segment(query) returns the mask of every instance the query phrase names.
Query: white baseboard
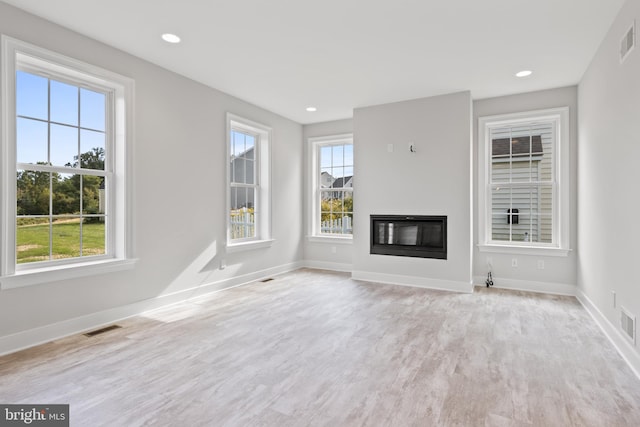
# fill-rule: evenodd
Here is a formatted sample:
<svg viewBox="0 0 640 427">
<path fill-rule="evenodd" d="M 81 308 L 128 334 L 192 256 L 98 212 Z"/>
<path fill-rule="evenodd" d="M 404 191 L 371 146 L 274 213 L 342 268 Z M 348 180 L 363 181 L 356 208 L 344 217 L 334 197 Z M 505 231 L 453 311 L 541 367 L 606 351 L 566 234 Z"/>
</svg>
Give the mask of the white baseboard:
<svg viewBox="0 0 640 427">
<path fill-rule="evenodd" d="M 326 270 L 342 272 L 352 272 L 352 264 L 341 263 L 318 261 L 306 260 L 303 261 L 304 267 L 314 269 Z"/>
<path fill-rule="evenodd" d="M 301 261 L 292 263 L 263 270 L 210 283 L 168 294 L 162 295 L 127 305 L 106 310 L 32 329 L 5 336 L 0 337 L 0 356 L 4 355 L 65 337 L 101 327 L 151 310 L 181 302 L 206 294 L 247 284 L 261 279 L 299 269 L 304 265 Z"/>
<path fill-rule="evenodd" d="M 524 280 L 508 279 L 493 277 L 494 286 L 495 288 L 515 290 L 551 294 L 572 296 L 576 296 L 576 286 L 570 284 L 547 282 L 541 282 Z M 485 286 L 486 276 L 474 276 L 474 282 L 475 286 Z"/>
<path fill-rule="evenodd" d="M 636 376 L 640 379 L 640 356 L 636 350 L 615 326 L 609 321 L 589 298 L 579 288 L 576 293 L 576 297 L 613 345 L 621 356 L 629 366 Z"/>
<path fill-rule="evenodd" d="M 412 276 L 398 275 L 360 271 L 352 271 L 352 277 L 354 280 L 406 286 L 425 288 L 429 289 L 451 291 L 456 292 L 473 293 L 473 282 L 463 282 L 429 278 Z"/>
</svg>

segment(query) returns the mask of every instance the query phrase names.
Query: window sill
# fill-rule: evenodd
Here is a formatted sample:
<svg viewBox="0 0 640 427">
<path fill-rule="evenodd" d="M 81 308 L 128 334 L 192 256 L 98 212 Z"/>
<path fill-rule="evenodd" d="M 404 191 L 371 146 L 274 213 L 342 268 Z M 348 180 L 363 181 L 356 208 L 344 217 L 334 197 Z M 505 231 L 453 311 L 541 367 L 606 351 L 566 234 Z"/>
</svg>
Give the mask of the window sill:
<svg viewBox="0 0 640 427">
<path fill-rule="evenodd" d="M 115 260 L 105 260 L 90 262 L 70 264 L 59 266 L 36 269 L 32 269 L 19 271 L 12 275 L 0 277 L 0 290 L 4 290 L 45 283 L 91 276 L 133 269 L 138 259 L 117 259 Z"/>
<path fill-rule="evenodd" d="M 343 244 L 350 245 L 354 242 L 352 237 L 330 236 L 321 236 L 313 235 L 311 236 L 307 236 L 307 242 L 318 243 Z"/>
<path fill-rule="evenodd" d="M 492 244 L 488 244 L 486 245 L 477 245 L 480 252 L 482 252 L 512 254 L 523 255 L 546 256 L 567 257 L 571 251 L 571 249 L 557 248 L 552 247 L 528 246 L 497 245 Z"/>
<path fill-rule="evenodd" d="M 258 240 L 239 243 L 227 243 L 226 250 L 227 253 L 232 253 L 265 248 L 271 247 L 276 240 L 270 239 L 264 240 Z"/>
</svg>

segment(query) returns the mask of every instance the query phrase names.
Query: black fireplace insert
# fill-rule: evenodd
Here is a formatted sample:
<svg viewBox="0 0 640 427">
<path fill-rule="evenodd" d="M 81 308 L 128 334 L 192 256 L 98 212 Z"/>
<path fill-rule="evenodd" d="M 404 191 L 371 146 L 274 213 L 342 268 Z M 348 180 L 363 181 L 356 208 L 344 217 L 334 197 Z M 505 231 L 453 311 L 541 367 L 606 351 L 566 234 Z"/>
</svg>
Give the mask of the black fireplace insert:
<svg viewBox="0 0 640 427">
<path fill-rule="evenodd" d="M 420 216 L 398 215 L 370 215 L 370 254 L 402 256 L 443 259 L 447 259 L 447 216 Z"/>
</svg>

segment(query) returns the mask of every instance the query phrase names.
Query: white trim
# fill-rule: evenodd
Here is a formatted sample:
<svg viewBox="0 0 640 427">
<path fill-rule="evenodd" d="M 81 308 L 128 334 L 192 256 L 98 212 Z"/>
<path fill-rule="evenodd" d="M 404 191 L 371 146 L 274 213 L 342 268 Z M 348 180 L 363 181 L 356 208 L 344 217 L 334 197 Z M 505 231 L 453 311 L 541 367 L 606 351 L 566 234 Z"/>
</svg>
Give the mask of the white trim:
<svg viewBox="0 0 640 427">
<path fill-rule="evenodd" d="M 319 162 L 319 158 L 318 151 L 320 146 L 325 145 L 351 144 L 355 148 L 354 140 L 352 132 L 343 134 L 330 135 L 315 137 L 309 137 L 307 140 L 307 169 L 310 176 L 308 180 L 307 193 L 307 232 L 309 241 L 321 242 L 325 239 L 352 239 L 352 236 L 344 235 L 339 235 L 333 236 L 320 233 L 318 225 L 320 222 L 319 201 L 320 193 L 318 179 L 319 173 L 321 169 Z M 353 198 L 353 188 L 346 191 L 351 191 Z M 330 192 L 333 189 L 325 189 Z M 355 161 L 355 150 L 354 152 L 354 163 Z"/>
<path fill-rule="evenodd" d="M 10 37 L 2 35 L 0 39 L 2 54 L 0 76 L 2 80 L 1 95 L 2 161 L 0 165 L 0 218 L 0 274 L 2 278 L 3 288 L 46 282 L 47 268 L 51 271 L 56 280 L 105 273 L 107 264 L 117 269 L 133 263 L 135 244 L 133 220 L 135 216 L 132 167 L 133 162 L 134 118 L 134 80 L 104 69 Z M 83 82 L 82 86 L 92 86 L 108 92 L 115 116 L 107 110 L 107 131 L 112 136 L 112 146 L 107 140 L 107 155 L 104 172 L 87 174 L 112 177 L 107 184 L 112 187 L 107 200 L 109 224 L 106 244 L 108 261 L 98 258 L 74 258 L 72 263 L 68 260 L 16 265 L 16 252 L 15 208 L 16 190 L 15 103 L 16 95 L 15 90 L 16 70 L 22 67 L 44 69 L 49 78 L 64 78 Z M 69 272 L 75 265 L 79 268 L 77 273 Z"/>
<path fill-rule="evenodd" d="M 352 271 L 352 279 L 362 281 L 387 284 L 406 286 L 465 293 L 473 293 L 473 282 L 467 282 L 453 281 L 441 279 L 434 279 L 422 277 L 399 275 L 360 271 Z"/>
<path fill-rule="evenodd" d="M 497 277 L 494 276 L 492 279 L 494 283 L 494 287 L 498 289 L 504 289 L 539 293 L 559 295 L 570 296 L 575 296 L 577 289 L 575 285 L 562 283 L 533 281 L 527 280 L 509 279 Z M 486 276 L 474 276 L 474 286 L 480 286 L 485 287 Z"/>
<path fill-rule="evenodd" d="M 577 289 L 576 297 L 585 309 L 591 316 L 595 322 L 636 376 L 640 379 L 640 355 L 632 345 L 628 338 L 624 337 L 620 330 L 613 325 L 602 313 L 597 307 L 586 295 L 581 289 Z"/>
<path fill-rule="evenodd" d="M 37 269 L 22 270 L 13 275 L 5 276 L 0 277 L 0 289 L 3 290 L 44 283 L 53 282 L 97 275 L 133 269 L 138 259 L 109 259 L 93 262 L 75 263 Z"/>
<path fill-rule="evenodd" d="M 327 236 L 323 235 L 317 236 L 310 235 L 306 237 L 307 241 L 311 243 L 337 244 L 348 245 L 353 245 L 353 236 L 346 237 L 340 236 Z"/>
<path fill-rule="evenodd" d="M 521 245 L 502 244 L 489 241 L 490 227 L 487 218 L 491 218 L 491 204 L 487 203 L 490 174 L 490 168 L 488 164 L 490 158 L 490 150 L 489 137 L 490 127 L 501 126 L 531 121 L 553 121 L 556 125 L 557 132 L 553 166 L 555 178 L 553 183 L 555 187 L 553 202 L 553 246 L 549 247 L 569 252 L 570 248 L 570 196 L 569 192 L 570 176 L 570 136 L 569 132 L 570 124 L 569 106 L 548 109 L 479 117 L 478 122 L 478 151 L 477 170 L 478 214 L 477 222 L 479 247 L 486 251 L 510 253 L 506 248 L 516 248 L 517 253 L 525 253 L 520 249 Z M 536 255 L 540 254 L 541 246 L 531 246 Z M 557 250 L 555 256 L 567 256 Z M 554 256 L 550 251 L 548 255 Z"/>
<path fill-rule="evenodd" d="M 78 317 L 0 337 L 0 356 L 45 343 L 54 340 L 77 334 L 132 317 L 148 311 L 186 301 L 207 294 L 248 284 L 269 277 L 296 270 L 302 267 L 302 263 L 296 262 L 275 267 L 198 286 L 172 293 L 151 298 L 131 304 L 110 309 Z"/>
<path fill-rule="evenodd" d="M 552 247 L 521 246 L 511 245 L 477 245 L 480 252 L 497 253 L 507 254 L 524 255 L 545 256 L 564 257 L 568 256 L 572 249 L 563 249 Z"/>
<path fill-rule="evenodd" d="M 303 263 L 304 267 L 312 269 L 333 271 L 340 272 L 352 272 L 353 268 L 352 264 L 331 262 L 320 261 L 310 260 L 304 260 Z"/>
<path fill-rule="evenodd" d="M 253 250 L 271 247 L 276 240 L 270 239 L 268 240 L 252 240 L 235 243 L 226 245 L 226 253 L 233 253 L 245 251 L 249 250 Z"/>
<path fill-rule="evenodd" d="M 250 242 L 256 242 L 259 247 L 261 242 L 271 241 L 272 226 L 271 163 L 271 146 L 273 142 L 273 132 L 272 128 L 237 115 L 227 112 L 226 117 L 226 193 L 226 241 L 228 247 L 234 246 Z M 256 155 L 255 159 L 256 165 L 255 180 L 257 191 L 254 210 L 256 236 L 251 238 L 237 239 L 232 240 L 230 232 L 231 228 L 230 220 L 231 204 L 230 198 L 231 188 L 231 169 L 230 165 L 231 153 L 231 133 L 233 129 L 256 135 L 255 148 Z"/>
</svg>

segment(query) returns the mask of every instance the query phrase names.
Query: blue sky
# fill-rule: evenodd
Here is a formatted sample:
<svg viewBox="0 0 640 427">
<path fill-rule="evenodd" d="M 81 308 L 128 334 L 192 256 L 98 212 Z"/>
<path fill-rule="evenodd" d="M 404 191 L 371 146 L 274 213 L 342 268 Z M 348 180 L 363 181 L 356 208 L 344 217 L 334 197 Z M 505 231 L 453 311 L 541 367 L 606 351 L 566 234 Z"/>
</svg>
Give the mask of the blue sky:
<svg viewBox="0 0 640 427">
<path fill-rule="evenodd" d="M 74 156 L 98 147 L 105 148 L 106 115 L 105 117 L 106 99 L 105 94 L 56 81 L 50 79 L 50 93 L 48 78 L 18 70 L 16 83 L 17 136 L 17 162 L 24 163 L 51 162 L 55 167 L 74 162 Z"/>
<path fill-rule="evenodd" d="M 353 176 L 353 145 L 349 144 L 350 145 L 334 145 L 322 146 L 320 150 L 320 157 L 321 171 L 326 172 L 335 178 L 338 178 L 346 176 Z"/>
</svg>

